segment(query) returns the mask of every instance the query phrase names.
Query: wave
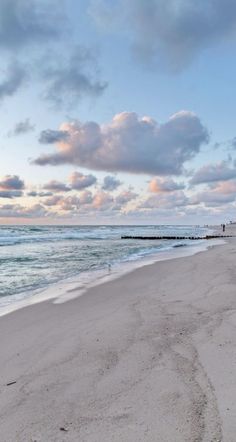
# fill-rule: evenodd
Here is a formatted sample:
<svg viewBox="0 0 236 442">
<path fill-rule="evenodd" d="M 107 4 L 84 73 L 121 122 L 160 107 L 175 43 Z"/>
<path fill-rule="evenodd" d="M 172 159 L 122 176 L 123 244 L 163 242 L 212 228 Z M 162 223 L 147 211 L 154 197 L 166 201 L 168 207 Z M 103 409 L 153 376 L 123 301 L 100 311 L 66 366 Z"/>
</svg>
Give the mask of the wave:
<svg viewBox="0 0 236 442">
<path fill-rule="evenodd" d="M 104 269 L 110 265 L 115 266 L 121 263 L 133 262 L 174 248 L 192 245 L 192 241 L 144 241 L 132 240 L 122 241 L 120 236 L 130 233 L 137 235 L 155 236 L 164 234 L 197 235 L 202 236 L 206 231 L 195 227 L 177 226 L 72 226 L 15 226 L 11 227 L 5 226 L 0 228 L 0 296 L 15 295 L 26 291 L 30 292 L 58 281 L 96 270 Z"/>
<path fill-rule="evenodd" d="M 124 234 L 148 235 L 146 236 L 169 234 L 183 235 L 194 234 L 194 236 L 202 235 L 204 233 L 202 229 L 195 228 L 193 233 L 193 228 L 176 226 L 148 226 L 142 227 L 128 226 L 98 226 L 94 227 L 76 226 L 77 227 L 67 226 L 60 227 L 48 226 L 44 227 L 32 226 L 27 227 L 26 226 L 17 228 L 0 227 L 0 247 L 17 245 L 22 244 L 44 243 L 68 241 L 90 241 L 88 240 L 99 241 L 119 239 Z"/>
</svg>

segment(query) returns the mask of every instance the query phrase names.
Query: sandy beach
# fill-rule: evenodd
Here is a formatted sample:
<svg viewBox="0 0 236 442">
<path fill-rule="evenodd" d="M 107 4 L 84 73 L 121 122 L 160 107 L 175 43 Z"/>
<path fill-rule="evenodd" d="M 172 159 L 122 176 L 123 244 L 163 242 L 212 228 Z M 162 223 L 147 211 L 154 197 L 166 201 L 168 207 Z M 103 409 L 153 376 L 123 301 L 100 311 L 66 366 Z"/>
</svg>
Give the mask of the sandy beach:
<svg viewBox="0 0 236 442">
<path fill-rule="evenodd" d="M 235 376 L 236 348 L 235 328 L 236 324 L 236 275 L 235 270 L 236 248 L 236 238 L 230 238 L 222 245 L 210 248 L 193 256 L 160 262 L 136 270 L 118 279 L 92 288 L 83 296 L 62 304 L 54 304 L 50 301 L 24 308 L 0 318 L 0 380 L 1 390 L 0 413 L 0 442 L 62 442 L 66 441 L 95 442 L 136 442 L 140 441 L 161 442 L 236 442 L 236 380 Z"/>
</svg>

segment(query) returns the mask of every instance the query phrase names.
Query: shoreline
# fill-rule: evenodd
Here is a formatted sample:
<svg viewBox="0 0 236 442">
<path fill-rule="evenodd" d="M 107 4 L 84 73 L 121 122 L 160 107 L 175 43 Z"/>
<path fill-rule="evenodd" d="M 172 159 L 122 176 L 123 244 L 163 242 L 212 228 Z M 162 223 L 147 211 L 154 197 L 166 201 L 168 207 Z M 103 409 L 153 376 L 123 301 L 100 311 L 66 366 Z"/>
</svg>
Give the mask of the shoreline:
<svg viewBox="0 0 236 442">
<path fill-rule="evenodd" d="M 138 259 L 122 262 L 113 266 L 111 270 L 104 269 L 81 273 L 77 276 L 60 280 L 55 283 L 49 285 L 44 289 L 37 289 L 32 292 L 22 293 L 2 298 L 0 305 L 0 318 L 6 315 L 23 308 L 43 302 L 51 300 L 54 304 L 67 302 L 75 298 L 85 295 L 88 290 L 101 284 L 112 281 L 119 278 L 140 268 L 154 264 L 158 262 L 181 258 L 194 255 L 201 252 L 206 251 L 210 248 L 215 246 L 224 244 L 224 238 L 219 238 L 208 241 L 204 240 L 199 244 L 194 244 L 162 250 Z"/>
<path fill-rule="evenodd" d="M 234 334 L 236 324 L 235 267 L 236 240 L 232 238 L 220 247 L 212 247 L 203 253 L 167 261 L 162 261 L 143 267 L 114 280 L 89 289 L 85 295 L 61 304 L 53 304 L 49 301 L 18 310 L 0 319 L 1 348 L 0 366 L 2 397 L 0 408 L 0 420 L 1 438 L 2 442 L 23 442 L 33 440 L 39 442 L 75 442 L 79 440 L 85 442 L 109 441 L 186 442 L 198 440 L 203 442 L 216 441 L 234 442 L 236 431 L 236 384 L 234 373 L 236 340 Z"/>
</svg>

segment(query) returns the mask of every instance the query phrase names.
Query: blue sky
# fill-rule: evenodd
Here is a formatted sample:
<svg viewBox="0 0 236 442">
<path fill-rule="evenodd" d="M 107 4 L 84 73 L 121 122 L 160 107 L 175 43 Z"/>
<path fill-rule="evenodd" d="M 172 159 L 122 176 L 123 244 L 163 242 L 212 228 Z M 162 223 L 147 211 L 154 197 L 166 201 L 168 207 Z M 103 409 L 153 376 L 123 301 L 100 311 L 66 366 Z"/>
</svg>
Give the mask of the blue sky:
<svg viewBox="0 0 236 442">
<path fill-rule="evenodd" d="M 212 0 L 195 2 L 191 0 L 66 0 L 59 2 L 52 0 L 0 0 L 0 48 L 2 64 L 0 72 L 0 111 L 1 125 L 0 154 L 0 223 L 7 223 L 191 223 L 219 223 L 235 219 L 236 177 L 235 144 L 235 86 L 236 6 L 232 0 Z"/>
</svg>

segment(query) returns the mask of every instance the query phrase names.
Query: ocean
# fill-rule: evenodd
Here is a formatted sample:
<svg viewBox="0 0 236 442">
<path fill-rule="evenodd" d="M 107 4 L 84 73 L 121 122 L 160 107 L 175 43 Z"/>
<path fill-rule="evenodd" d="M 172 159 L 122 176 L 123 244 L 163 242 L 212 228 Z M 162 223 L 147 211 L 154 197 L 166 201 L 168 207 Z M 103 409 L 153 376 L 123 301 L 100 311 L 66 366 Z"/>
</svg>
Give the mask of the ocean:
<svg viewBox="0 0 236 442">
<path fill-rule="evenodd" d="M 155 260 L 156 257 L 169 250 L 176 250 L 180 247 L 188 248 L 192 246 L 196 246 L 196 242 L 189 240 L 168 240 L 162 241 L 122 240 L 121 235 L 138 235 L 155 236 L 159 235 L 202 236 L 209 232 L 206 228 L 195 226 L 156 226 L 150 225 L 148 226 L 0 226 L 0 307 L 32 296 L 61 281 L 68 281 L 72 278 L 76 278 L 77 282 L 95 280 L 97 276 L 115 271 L 121 267 L 125 269 L 128 264 L 134 267 L 149 258 Z M 203 241 L 198 241 L 198 246 Z"/>
</svg>

